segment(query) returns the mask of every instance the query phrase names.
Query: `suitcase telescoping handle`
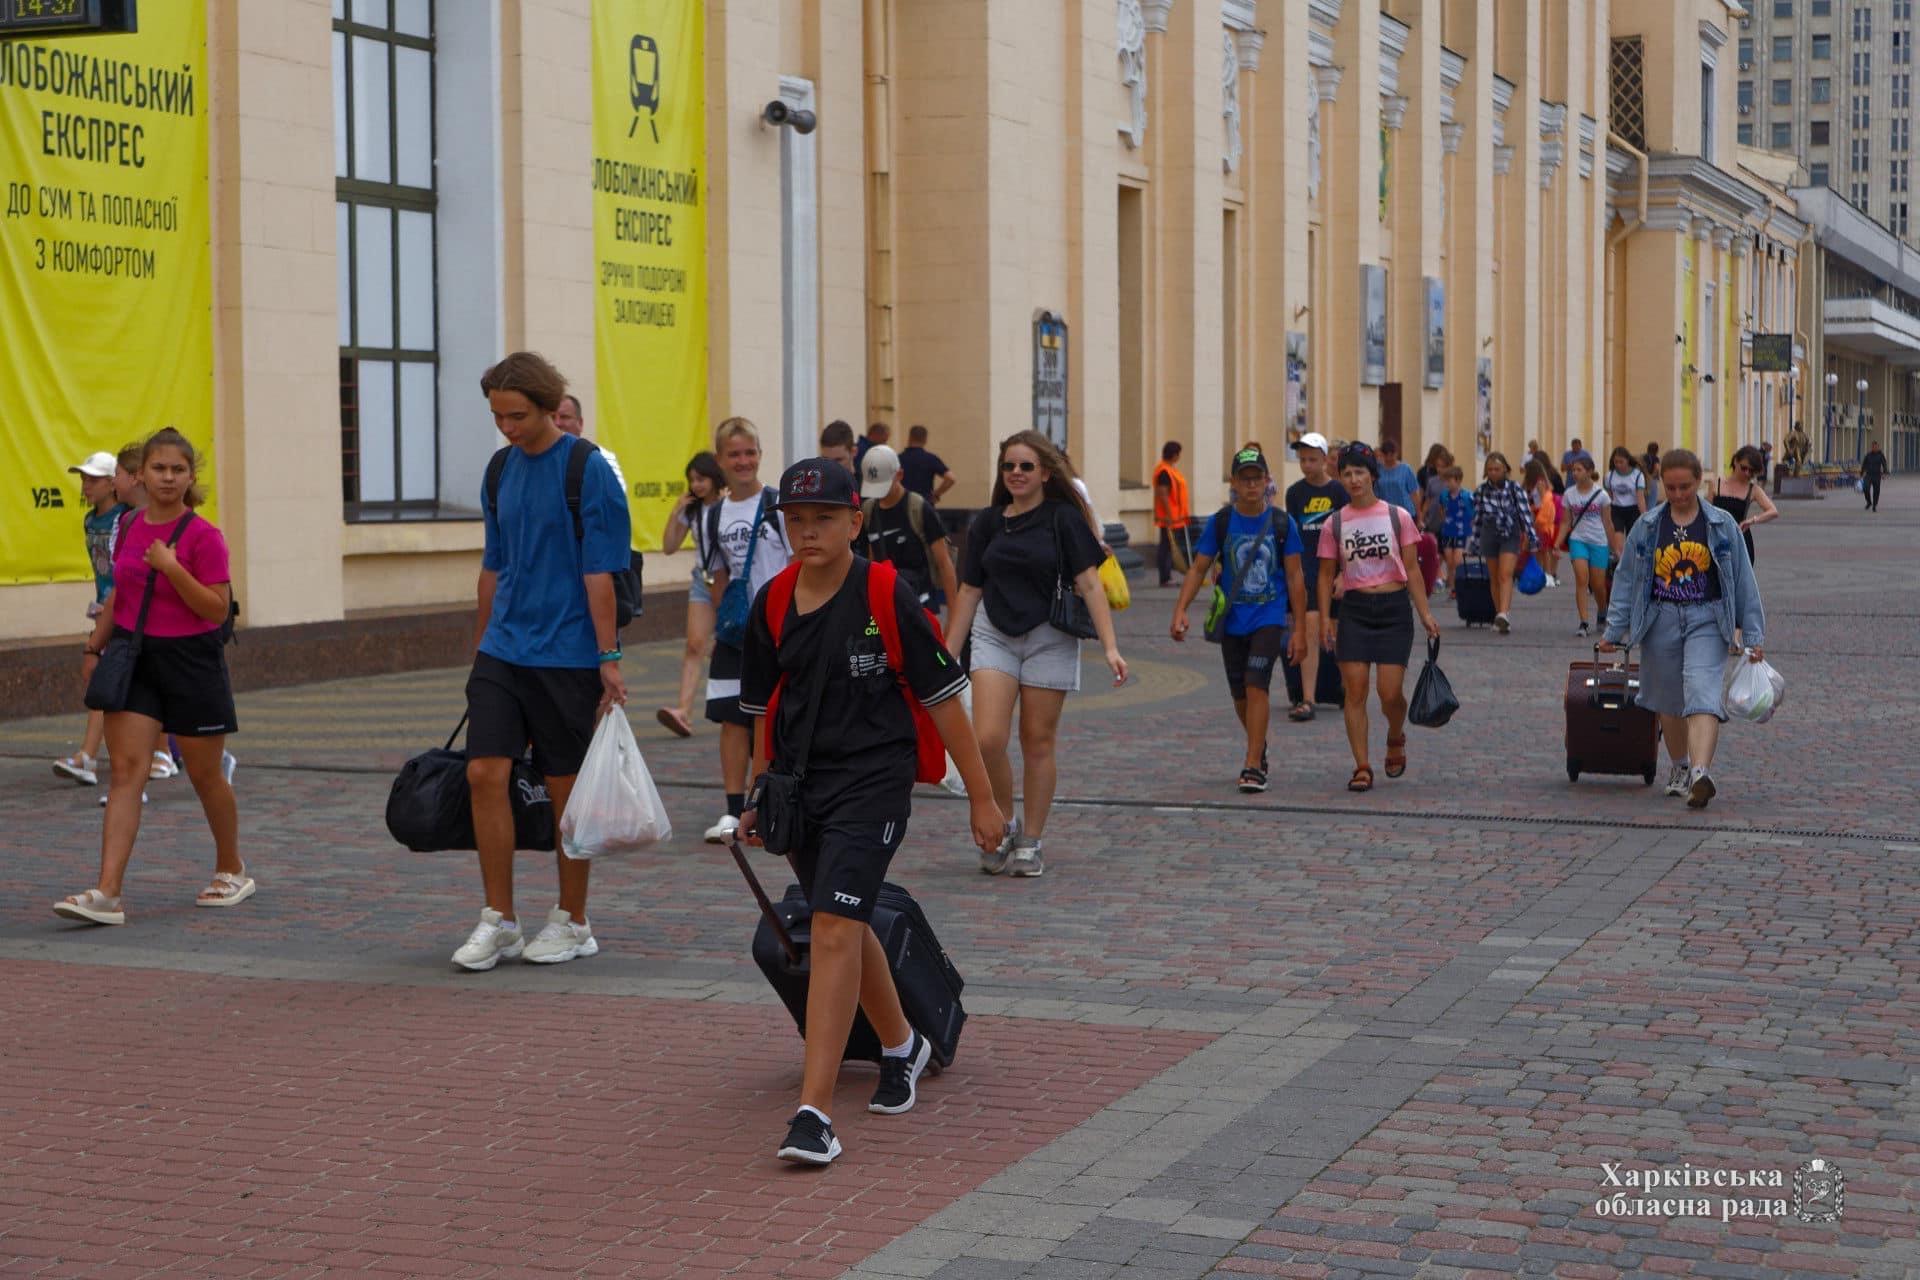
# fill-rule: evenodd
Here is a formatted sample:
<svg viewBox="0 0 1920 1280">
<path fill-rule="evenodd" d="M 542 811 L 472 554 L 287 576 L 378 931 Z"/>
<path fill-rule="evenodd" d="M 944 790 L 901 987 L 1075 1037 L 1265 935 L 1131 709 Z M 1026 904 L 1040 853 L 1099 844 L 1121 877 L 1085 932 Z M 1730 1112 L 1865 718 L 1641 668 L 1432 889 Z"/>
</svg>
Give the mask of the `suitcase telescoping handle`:
<svg viewBox="0 0 1920 1280">
<path fill-rule="evenodd" d="M 1618 650 L 1620 657 L 1618 666 L 1622 669 L 1631 664 L 1631 643 L 1621 644 Z M 1596 673 L 1602 664 L 1600 643 L 1596 643 L 1593 648 L 1594 666 Z"/>
<path fill-rule="evenodd" d="M 748 884 L 765 918 L 772 928 L 787 958 L 789 965 L 797 968 L 801 962 L 800 953 L 788 929 L 761 885 L 737 839 L 729 841 L 729 851 Z"/>
</svg>

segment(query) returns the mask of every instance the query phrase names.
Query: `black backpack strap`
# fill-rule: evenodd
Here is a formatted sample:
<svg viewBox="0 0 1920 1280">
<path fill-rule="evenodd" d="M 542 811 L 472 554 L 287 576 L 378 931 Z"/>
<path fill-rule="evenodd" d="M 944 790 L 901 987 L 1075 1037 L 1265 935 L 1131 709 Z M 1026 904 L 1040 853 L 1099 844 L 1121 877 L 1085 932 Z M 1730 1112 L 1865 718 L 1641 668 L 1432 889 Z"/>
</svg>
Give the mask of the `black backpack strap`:
<svg viewBox="0 0 1920 1280">
<path fill-rule="evenodd" d="M 713 571 L 713 561 L 719 548 L 721 511 L 725 501 L 724 497 L 719 501 L 713 502 L 708 506 L 706 514 L 707 534 L 703 551 L 703 568 Z"/>
<path fill-rule="evenodd" d="M 486 469 L 483 487 L 483 492 L 487 509 L 497 515 L 498 505 L 498 494 L 505 465 L 513 446 L 506 446 L 496 451 L 490 459 Z"/>
<path fill-rule="evenodd" d="M 597 444 L 580 437 L 576 442 L 569 457 L 565 481 L 565 498 L 572 521 L 577 541 L 584 542 L 584 530 L 581 512 L 584 475 L 590 455 L 599 452 Z"/>
</svg>

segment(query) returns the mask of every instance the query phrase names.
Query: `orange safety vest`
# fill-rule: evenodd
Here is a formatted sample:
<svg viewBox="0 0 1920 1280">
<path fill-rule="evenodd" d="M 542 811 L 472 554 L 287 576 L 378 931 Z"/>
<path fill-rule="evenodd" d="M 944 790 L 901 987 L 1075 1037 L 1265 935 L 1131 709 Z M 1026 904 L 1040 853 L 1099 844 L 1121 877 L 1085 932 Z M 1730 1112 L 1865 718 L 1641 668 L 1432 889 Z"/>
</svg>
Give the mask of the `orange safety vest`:
<svg viewBox="0 0 1920 1280">
<path fill-rule="evenodd" d="M 1154 491 L 1154 523 L 1157 528 L 1170 529 L 1187 527 L 1190 517 L 1190 507 L 1187 482 L 1178 468 L 1163 459 L 1154 469 L 1152 480 Z M 1163 474 L 1170 486 L 1164 498 L 1161 494 L 1160 485 Z"/>
</svg>

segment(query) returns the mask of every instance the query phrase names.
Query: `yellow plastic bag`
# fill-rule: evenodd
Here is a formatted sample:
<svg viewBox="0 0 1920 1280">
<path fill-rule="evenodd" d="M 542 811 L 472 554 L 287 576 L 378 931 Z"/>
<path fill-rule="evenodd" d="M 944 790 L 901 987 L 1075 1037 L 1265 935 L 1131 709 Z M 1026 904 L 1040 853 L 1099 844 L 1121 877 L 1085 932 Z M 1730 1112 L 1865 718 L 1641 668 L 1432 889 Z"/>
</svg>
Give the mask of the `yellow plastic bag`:
<svg viewBox="0 0 1920 1280">
<path fill-rule="evenodd" d="M 1127 609 L 1131 602 L 1130 588 L 1124 574 L 1115 557 L 1109 555 L 1100 565 L 1098 573 L 1111 610 L 1120 611 Z"/>
</svg>

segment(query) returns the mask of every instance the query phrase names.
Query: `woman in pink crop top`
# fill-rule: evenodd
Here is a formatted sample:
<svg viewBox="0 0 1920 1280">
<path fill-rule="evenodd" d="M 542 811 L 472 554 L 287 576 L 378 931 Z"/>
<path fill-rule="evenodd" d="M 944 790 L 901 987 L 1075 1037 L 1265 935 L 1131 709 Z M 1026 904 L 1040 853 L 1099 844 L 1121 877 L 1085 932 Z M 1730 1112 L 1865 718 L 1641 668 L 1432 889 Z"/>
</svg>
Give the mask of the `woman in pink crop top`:
<svg viewBox="0 0 1920 1280">
<path fill-rule="evenodd" d="M 149 505 L 125 518 L 114 553 L 114 588 L 87 644 L 82 673 L 89 680 L 88 705 L 106 712 L 106 740 L 113 767 L 103 826 L 100 876 L 97 886 L 62 900 L 53 907 L 61 917 L 104 925 L 124 924 L 123 881 L 142 817 L 141 794 L 150 759 L 166 733 L 176 738 L 215 843 L 216 872 L 194 905 L 221 908 L 242 902 L 256 890 L 239 855 L 236 798 L 222 763 L 226 737 L 237 730 L 233 693 L 222 645 L 232 599 L 228 549 L 219 530 L 192 510 L 200 501 L 194 446 L 177 430 L 166 428 L 145 441 L 139 466 Z M 123 702 L 92 679 L 107 645 L 138 646 Z"/>
<path fill-rule="evenodd" d="M 1351 501 L 1322 525 L 1318 550 L 1320 614 L 1327 619 L 1323 643 L 1338 660 L 1344 685 L 1346 730 L 1356 766 L 1347 786 L 1350 791 L 1370 791 L 1374 778 L 1369 758 L 1366 704 L 1369 667 L 1374 668 L 1378 700 L 1388 722 L 1385 771 L 1388 777 L 1401 777 L 1407 765 L 1405 673 L 1413 645 L 1413 618 L 1416 611 L 1429 637 L 1438 638 L 1439 626 L 1431 611 L 1417 557 L 1420 530 L 1415 520 L 1397 507 L 1378 498 L 1374 488 L 1379 465 L 1372 448 L 1356 442 L 1341 450 L 1337 469 Z M 1336 572 L 1344 588 L 1337 620 L 1331 612 Z"/>
</svg>

